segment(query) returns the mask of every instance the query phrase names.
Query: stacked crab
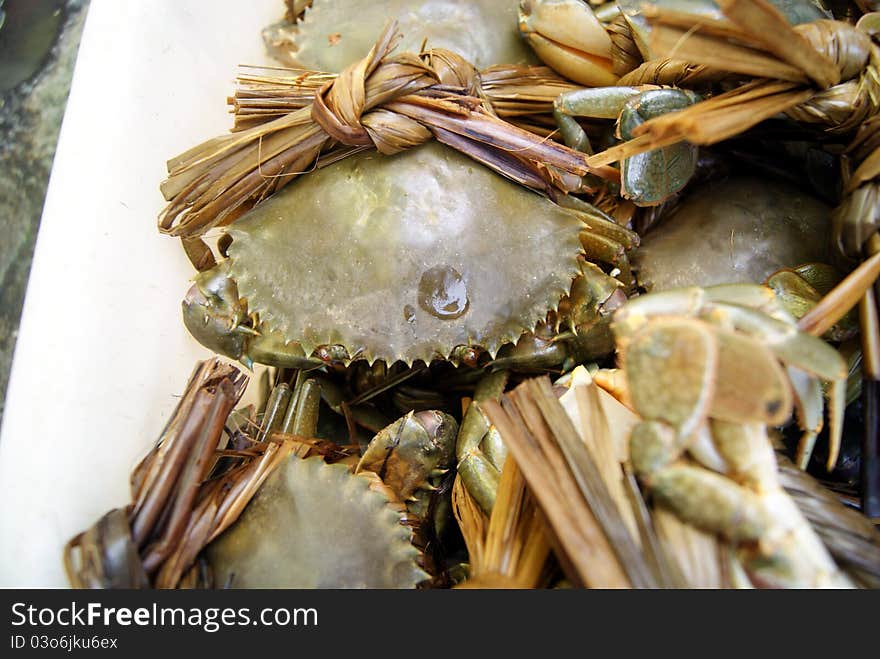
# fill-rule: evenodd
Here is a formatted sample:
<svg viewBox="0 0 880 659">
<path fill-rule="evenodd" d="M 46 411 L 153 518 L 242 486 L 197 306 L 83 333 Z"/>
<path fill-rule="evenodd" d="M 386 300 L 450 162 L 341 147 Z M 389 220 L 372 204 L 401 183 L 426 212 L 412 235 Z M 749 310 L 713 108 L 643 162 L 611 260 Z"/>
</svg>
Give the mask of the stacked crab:
<svg viewBox="0 0 880 659">
<path fill-rule="evenodd" d="M 289 1 L 289 19 L 266 30 L 267 44 L 286 65 L 323 73 L 253 78 L 234 108 L 261 142 L 248 155 L 272 174 L 258 193 L 244 194 L 250 170 L 239 164 L 222 206 L 216 182 L 178 158 L 163 189 L 172 205 L 160 228 L 181 238 L 199 272 L 183 303 L 185 326 L 203 345 L 248 367 L 265 364 L 278 387 L 308 381 L 320 387 L 322 412 L 304 434 L 346 443 L 349 468 L 291 454 L 259 490 L 238 520 L 204 554 L 218 584 L 254 586 L 448 585 L 464 578 L 468 559 L 448 510 L 454 475 L 485 516 L 492 513 L 507 458 L 505 443 L 480 406 L 534 373 L 567 373 L 579 364 L 596 363 L 596 382 L 607 384 L 641 419 L 632 432 L 628 459 L 651 501 L 734 546 L 754 585 L 813 586 L 852 585 L 779 483 L 770 437 L 794 415 L 800 429 L 798 461 L 805 468 L 825 423 L 824 398 L 830 399 L 828 469 L 837 462 L 846 405 L 858 399 L 862 345 L 866 378 L 880 378 L 874 282 L 880 265 L 873 256 L 844 280 L 857 261 L 878 251 L 876 202 L 877 48 L 869 15 L 855 28 L 805 1 L 772 6 L 762 0 L 663 2 L 661 11 L 620 0 L 592 10 L 581 0 L 527 0 L 517 3 L 396 0 L 384 5 Z M 375 42 L 391 14 L 405 37 L 411 88 L 458 117 L 505 122 L 546 142 L 560 140 L 580 170 L 528 159 L 528 139 L 490 153 L 493 137 L 451 122 L 423 124 L 414 95 L 391 98 L 390 83 L 374 72 L 390 59 L 388 30 Z M 670 29 L 732 41 L 738 57 L 671 53 L 661 38 Z M 798 55 L 771 52 L 743 25 L 755 20 L 751 11 L 798 36 Z M 320 146 L 307 159 L 276 166 L 288 146 L 269 127 L 275 122 Z M 355 80 L 352 108 L 334 94 L 334 85 Z M 763 99 L 745 111 L 725 98 Z M 281 553 L 291 568 L 282 578 L 273 567 Z M 756 81 L 772 55 L 783 62 Z M 849 311 L 861 299 L 862 331 Z M 756 63 L 750 68 L 737 64 L 744 48 Z M 537 65 L 524 43 L 561 76 Z M 270 404 L 253 426 L 267 428 Z M 221 161 L 197 156 L 197 166 Z M 400 521 L 417 531 L 400 535 Z M 838 195 L 842 161 L 846 185 Z"/>
</svg>

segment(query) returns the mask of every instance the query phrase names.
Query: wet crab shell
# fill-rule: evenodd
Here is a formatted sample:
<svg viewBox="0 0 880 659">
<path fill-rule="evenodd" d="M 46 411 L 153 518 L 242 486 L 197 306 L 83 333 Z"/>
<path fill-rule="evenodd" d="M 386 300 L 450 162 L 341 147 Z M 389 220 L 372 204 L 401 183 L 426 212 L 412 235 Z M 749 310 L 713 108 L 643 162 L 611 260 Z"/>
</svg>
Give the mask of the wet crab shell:
<svg viewBox="0 0 880 659">
<path fill-rule="evenodd" d="M 411 543 L 412 531 L 401 523 L 401 510 L 378 489 L 371 487 L 371 478 L 352 474 L 345 465 L 326 464 L 321 456 L 305 459 L 291 456 L 263 485 L 235 524 L 208 547 L 206 557 L 212 569 L 215 583 L 220 587 L 249 588 L 413 588 L 428 576 L 418 565 L 419 552 Z"/>
<path fill-rule="evenodd" d="M 729 179 L 708 183 L 691 192 L 669 216 L 644 236 L 639 249 L 633 256 L 633 266 L 641 286 L 648 290 L 665 290 L 689 286 L 708 286 L 724 283 L 760 283 L 777 270 L 810 262 L 826 262 L 829 258 L 830 207 L 797 187 L 781 181 L 749 176 L 736 176 Z"/>
<path fill-rule="evenodd" d="M 353 359 L 414 362 L 448 357 L 457 346 L 481 346 L 493 356 L 503 344 L 514 342 L 555 310 L 580 271 L 577 260 L 582 251 L 578 235 L 585 226 L 573 214 L 499 176 L 457 152 L 434 142 L 391 157 L 364 152 L 300 178 L 261 204 L 230 228 L 229 269 L 250 312 L 258 314 L 262 330 L 299 344 L 307 356 L 321 345 L 342 345 Z M 535 61 L 517 34 L 516 3 L 493 0 L 392 0 L 387 3 L 316 0 L 294 29 L 296 62 L 310 69 L 338 71 L 365 55 L 389 19 L 397 19 L 403 38 L 397 50 L 419 50 L 426 38 L 430 47 L 446 47 L 468 58 L 475 66 Z"/>
<path fill-rule="evenodd" d="M 378 3 L 373 0 L 316 0 L 292 30 L 289 25 L 280 24 L 269 28 L 263 33 L 270 52 L 286 64 L 329 72 L 338 72 L 369 51 L 375 40 L 390 19 L 396 20 L 403 37 L 399 50 L 418 52 L 425 40 L 431 48 L 444 48 L 457 53 L 479 68 L 500 64 L 520 64 L 537 63 L 537 59 L 517 35 L 517 0 L 388 0 Z"/>
<path fill-rule="evenodd" d="M 457 345 L 480 345 L 494 355 L 502 345 L 515 341 L 555 309 L 579 271 L 581 220 L 544 198 L 512 183 L 454 151 L 438 144 L 429 144 L 390 158 L 373 153 L 358 154 L 300 179 L 261 204 L 228 230 L 233 240 L 228 252 L 231 274 L 248 306 L 270 329 L 280 331 L 287 341 L 298 341 L 307 354 L 322 344 L 344 345 L 352 357 L 409 363 L 447 357 Z"/>
</svg>

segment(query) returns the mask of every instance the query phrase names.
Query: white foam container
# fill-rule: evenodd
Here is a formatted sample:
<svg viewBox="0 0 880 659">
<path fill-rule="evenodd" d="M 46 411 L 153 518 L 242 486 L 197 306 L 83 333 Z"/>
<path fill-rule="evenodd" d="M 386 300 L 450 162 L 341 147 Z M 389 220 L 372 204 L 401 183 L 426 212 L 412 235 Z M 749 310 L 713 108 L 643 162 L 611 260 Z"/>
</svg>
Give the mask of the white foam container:
<svg viewBox="0 0 880 659">
<path fill-rule="evenodd" d="M 177 240 L 158 234 L 155 221 L 165 203 L 157 187 L 165 174 L 166 160 L 199 142 L 227 130 L 232 122 L 225 105 L 239 64 L 268 64 L 259 31 L 284 13 L 281 0 L 91 0 L 46 199 L 15 353 L 0 438 L 0 587 L 67 587 L 61 555 L 65 543 L 110 509 L 130 502 L 129 472 L 157 438 L 197 360 L 210 356 L 184 331 L 179 304 L 193 272 Z"/>
</svg>

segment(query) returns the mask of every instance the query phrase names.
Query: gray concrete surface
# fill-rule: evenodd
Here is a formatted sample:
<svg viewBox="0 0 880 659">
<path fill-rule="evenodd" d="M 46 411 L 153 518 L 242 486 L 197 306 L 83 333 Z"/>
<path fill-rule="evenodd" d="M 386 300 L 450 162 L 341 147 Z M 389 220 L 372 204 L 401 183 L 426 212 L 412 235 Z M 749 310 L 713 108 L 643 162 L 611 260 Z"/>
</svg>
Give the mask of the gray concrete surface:
<svg viewBox="0 0 880 659">
<path fill-rule="evenodd" d="M 36 73 L 0 95 L 0 230 L 0 419 L 3 413 L 5 397 L 31 261 L 56 145 L 89 0 L 67 0 L 61 18 L 62 26 L 48 56 L 42 57 Z M 5 9 L 11 16 L 13 0 L 8 0 Z M 0 30 L 12 27 L 9 22 Z"/>
</svg>

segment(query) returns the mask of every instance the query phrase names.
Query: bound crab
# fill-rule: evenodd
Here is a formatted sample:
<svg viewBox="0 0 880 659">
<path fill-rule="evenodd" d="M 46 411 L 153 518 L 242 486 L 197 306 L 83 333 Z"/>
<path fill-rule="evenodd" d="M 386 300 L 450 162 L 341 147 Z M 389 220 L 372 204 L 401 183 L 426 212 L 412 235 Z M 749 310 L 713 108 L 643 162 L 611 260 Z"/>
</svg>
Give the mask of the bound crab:
<svg viewBox="0 0 880 659">
<path fill-rule="evenodd" d="M 707 288 L 680 289 L 650 294 L 631 301 L 616 313 L 613 326 L 618 343 L 621 372 L 599 373 L 596 379 L 615 392 L 643 418 L 630 434 L 630 458 L 636 474 L 657 501 L 691 524 L 723 537 L 738 547 L 740 559 L 753 583 L 766 587 L 849 587 L 852 583 L 838 568 L 798 508 L 781 487 L 768 429 L 787 421 L 794 406 L 802 420 L 821 416 L 821 381 L 827 382 L 831 393 L 832 445 L 838 446 L 847 368 L 840 354 L 823 341 L 800 330 L 769 286 L 724 285 Z M 875 258 L 844 282 L 827 299 L 846 298 L 851 305 L 875 279 L 879 261 Z M 842 309 L 837 306 L 836 313 L 824 319 L 825 325 L 837 320 Z"/>
<path fill-rule="evenodd" d="M 648 118 L 622 137 L 628 142 L 606 150 L 590 159 L 596 165 L 640 159 L 657 150 L 691 148 L 695 145 L 711 145 L 741 134 L 768 119 L 784 116 L 787 130 L 822 132 L 826 142 L 837 141 L 844 152 L 842 168 L 843 187 L 834 219 L 833 242 L 841 257 L 851 262 L 876 251 L 867 244 L 877 231 L 875 167 L 878 99 L 880 95 L 880 51 L 876 45 L 877 17 L 863 7 L 852 11 L 839 9 L 841 20 L 832 20 L 832 14 L 812 3 L 759 0 L 723 0 L 716 4 L 697 0 L 659 0 L 649 5 L 622 0 L 600 14 L 603 22 L 583 3 L 576 0 L 527 0 L 521 4 L 520 29 L 546 63 L 587 85 L 657 84 L 703 89 L 712 81 L 727 80 L 726 91 L 691 105 L 680 113 Z M 571 116 L 591 115 L 593 104 L 579 101 L 579 92 L 570 92 L 558 102 L 561 126 L 577 131 Z M 559 29 L 559 25 L 583 25 L 581 30 Z M 626 95 L 625 87 L 607 87 L 619 94 Z"/>
<path fill-rule="evenodd" d="M 359 152 L 302 177 L 259 204 L 227 229 L 220 242 L 223 261 L 198 275 L 183 304 L 185 323 L 194 337 L 212 350 L 244 362 L 304 368 L 357 360 L 412 363 L 443 359 L 473 365 L 497 358 L 504 364 L 538 368 L 569 365 L 613 349 L 608 323 L 609 314 L 622 302 L 631 279 L 627 254 L 638 245 L 638 236 L 583 200 L 554 193 L 557 203 L 506 180 L 443 145 L 432 143 L 391 156 Z M 298 26 L 297 43 L 321 26 L 329 9 L 316 4 Z M 346 31 L 332 53 L 351 62 L 364 54 Z M 476 2 L 469 29 L 496 32 L 495 19 Z M 316 67 L 326 63 L 319 58 L 306 62 L 315 45 L 297 51 L 298 64 Z M 498 61 L 509 53 L 507 39 L 503 48 L 484 55 L 484 61 Z M 509 24 L 509 40 L 518 40 L 513 24 Z M 453 57 L 432 49 L 432 58 Z M 581 180 L 568 181 L 579 190 Z M 165 190 L 181 190 L 176 182 Z"/>
<path fill-rule="evenodd" d="M 198 364 L 158 444 L 132 472 L 132 505 L 111 511 L 85 532 L 71 539 L 65 550 L 65 567 L 72 585 L 79 588 L 293 587 L 378 588 L 413 588 L 441 575 L 435 546 L 448 516 L 441 504 L 449 492 L 439 488 L 449 471 L 458 424 L 448 415 L 431 410 L 408 414 L 378 432 L 361 454 L 332 432 L 317 439 L 321 404 L 320 383 L 303 372 L 276 385 L 261 402 L 261 413 L 249 406 L 233 410 L 248 381 L 238 369 L 215 358 Z"/>
<path fill-rule="evenodd" d="M 382 360 L 387 363 L 450 358 L 473 362 L 482 350 L 494 358 L 503 345 L 516 341 L 554 311 L 558 326 L 569 326 L 582 341 L 555 346 L 559 363 L 580 345 L 589 345 L 588 331 L 622 296 L 621 286 L 584 258 L 586 249 L 596 259 L 595 245 L 617 244 L 620 254 L 638 243 L 635 235 L 592 208 L 584 212 L 566 210 L 485 170 L 438 144 L 389 158 L 366 154 L 354 156 L 299 180 L 264 202 L 226 231 L 232 240 L 225 261 L 200 275 L 184 302 L 184 321 L 193 335 L 211 349 L 242 361 L 294 367 L 315 367 L 327 361 Z M 463 173 L 468 172 L 467 185 L 450 196 L 444 191 L 460 185 Z"/>
<path fill-rule="evenodd" d="M 521 2 L 520 29 L 546 63 L 585 84 L 607 86 L 603 89 L 567 92 L 557 103 L 557 117 L 569 143 L 591 146 L 579 136 L 580 125 L 573 117 L 595 116 L 596 98 L 626 98 L 638 85 L 658 84 L 697 90 L 705 97 L 676 112 L 647 118 L 636 126 L 619 115 L 621 144 L 601 144 L 604 150 L 590 158 L 591 165 L 621 163 L 623 192 L 637 204 L 655 201 L 627 191 L 627 169 L 638 162 L 666 152 L 680 165 L 700 145 L 711 146 L 751 131 L 743 140 L 766 141 L 771 159 L 797 140 L 810 140 L 830 170 L 839 165 L 839 174 L 823 178 L 824 197 L 836 204 L 831 231 L 824 231 L 829 248 L 826 258 L 845 271 L 880 249 L 876 204 L 877 114 L 880 95 L 880 51 L 876 43 L 877 17 L 865 8 L 833 8 L 840 20 L 832 20 L 832 13 L 812 3 L 757 0 L 719 0 L 718 4 L 691 0 L 660 0 L 649 5 L 624 0 L 594 13 L 585 3 L 569 0 L 536 0 Z M 880 376 L 876 300 L 869 290 L 862 302 L 861 342 L 865 353 L 865 378 L 874 381 Z M 774 276 L 772 286 L 802 285 L 792 275 Z M 600 116 L 614 117 L 620 104 L 613 104 Z M 665 250 L 660 249 L 642 262 L 650 262 Z M 671 170 L 687 177 L 691 168 Z"/>
<path fill-rule="evenodd" d="M 433 410 L 407 414 L 376 434 L 360 457 L 329 463 L 322 457 L 289 456 L 266 480 L 236 522 L 206 548 L 205 557 L 215 584 L 241 588 L 271 587 L 312 588 L 413 588 L 438 576 L 430 545 L 442 533 L 448 507 L 431 505 L 431 498 L 450 467 L 458 424 L 450 416 Z M 317 426 L 299 428 L 308 438 L 317 435 Z M 278 416 L 287 416 L 283 406 L 277 408 Z M 280 426 L 281 438 L 287 431 Z M 273 409 L 271 396 L 267 409 Z"/>
<path fill-rule="evenodd" d="M 608 316 L 624 299 L 624 287 L 582 256 L 614 269 L 624 285 L 632 282 L 628 259 L 639 237 L 593 207 L 570 197 L 557 197 L 558 205 L 505 181 L 437 144 L 388 158 L 364 152 L 308 175 L 270 198 L 226 230 L 225 261 L 199 275 L 184 303 L 184 319 L 193 336 L 214 350 L 249 364 L 258 362 L 304 369 L 356 360 L 412 363 L 440 358 L 477 365 L 486 352 L 497 368 L 562 368 L 611 351 Z M 610 89 L 571 92 L 556 102 L 557 116 L 569 141 L 582 146 L 583 131 L 571 117 L 571 109 L 589 106 L 593 116 L 615 116 L 622 111 L 621 124 L 634 124 L 656 114 L 690 105 L 697 98 L 688 92 L 616 86 Z M 687 145 L 654 152 L 623 166 L 623 192 L 652 204 L 682 186 L 693 171 L 696 150 Z M 677 162 L 677 174 L 644 177 L 639 173 Z M 317 8 L 307 15 L 301 30 L 313 29 L 322 14 Z M 474 439 L 462 441 L 458 457 L 464 462 Z M 346 52 L 337 43 L 333 53 Z"/>
</svg>

